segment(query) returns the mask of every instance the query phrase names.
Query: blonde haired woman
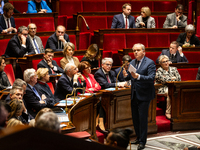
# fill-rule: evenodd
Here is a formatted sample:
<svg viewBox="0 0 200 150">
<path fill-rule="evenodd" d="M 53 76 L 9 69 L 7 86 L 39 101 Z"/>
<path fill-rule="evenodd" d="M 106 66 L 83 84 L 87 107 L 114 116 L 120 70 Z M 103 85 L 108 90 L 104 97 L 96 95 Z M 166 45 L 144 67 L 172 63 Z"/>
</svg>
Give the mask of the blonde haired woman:
<svg viewBox="0 0 200 150">
<path fill-rule="evenodd" d="M 149 15 L 151 15 L 151 11 L 149 7 L 142 7 L 141 10 L 141 15 L 136 18 L 136 25 L 135 23 L 136 28 L 154 28 L 156 27 L 155 20 L 154 18 Z"/>
<path fill-rule="evenodd" d="M 74 55 L 75 45 L 73 43 L 69 42 L 67 42 L 64 46 L 63 53 L 64 57 L 60 60 L 60 64 L 63 69 L 64 69 L 67 63 L 71 63 L 76 65 L 78 68 L 79 60 L 78 58 L 73 56 Z"/>
</svg>

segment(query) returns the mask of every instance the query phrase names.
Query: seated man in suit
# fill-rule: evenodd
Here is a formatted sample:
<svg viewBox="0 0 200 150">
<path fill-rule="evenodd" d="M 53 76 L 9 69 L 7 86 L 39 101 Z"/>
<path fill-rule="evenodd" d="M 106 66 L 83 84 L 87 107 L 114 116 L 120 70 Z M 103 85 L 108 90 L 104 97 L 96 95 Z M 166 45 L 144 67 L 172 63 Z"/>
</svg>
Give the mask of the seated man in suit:
<svg viewBox="0 0 200 150">
<path fill-rule="evenodd" d="M 123 29 L 135 28 L 135 19 L 134 17 L 130 15 L 131 11 L 131 4 L 127 3 L 125 3 L 122 7 L 122 12 L 123 10 L 122 14 L 115 15 L 113 18 L 111 28 L 125 28 Z"/>
<path fill-rule="evenodd" d="M 69 37 L 66 33 L 65 34 L 66 28 L 64 26 L 60 25 L 58 26 L 57 27 L 56 32 L 48 38 L 45 49 L 50 48 L 54 50 L 52 51 L 62 51 L 66 42 L 70 42 Z"/>
<path fill-rule="evenodd" d="M 26 54 L 30 55 L 31 54 L 35 54 L 34 49 L 32 46 L 32 45 L 29 38 L 28 37 L 28 28 L 24 26 L 22 26 L 18 28 L 18 34 L 14 35 L 10 40 L 8 43 L 4 56 L 8 58 L 9 57 L 22 57 Z"/>
<path fill-rule="evenodd" d="M 44 59 L 39 62 L 37 66 L 37 68 L 48 68 L 50 76 L 52 74 L 58 73 L 62 73 L 64 72 L 63 69 L 58 66 L 55 60 L 52 60 L 54 56 L 54 51 L 51 49 L 46 49 L 45 52 L 44 57 L 43 55 Z"/>
<path fill-rule="evenodd" d="M 34 86 L 37 82 L 37 77 L 38 79 L 35 69 L 26 69 L 24 72 L 24 81 L 27 83 L 26 92 L 24 95 L 24 100 L 26 104 L 27 108 L 27 110 L 34 118 L 36 115 L 42 108 L 47 107 L 52 107 L 52 103 L 49 99 L 48 100 L 44 94 L 40 96 L 37 90 Z"/>
<path fill-rule="evenodd" d="M 72 94 L 73 89 L 77 87 L 82 87 L 78 79 L 79 77 L 83 83 L 85 80 L 83 76 L 79 73 L 78 74 L 78 69 L 75 65 L 71 63 L 67 63 L 64 69 L 64 72 L 60 78 L 59 78 L 54 95 L 54 96 L 56 100 L 62 100 L 66 98 L 66 95 L 71 94 Z M 82 93 L 82 90 L 78 90 L 75 92 L 79 92 Z M 68 96 L 72 96 L 74 95 L 70 95 Z"/>
<path fill-rule="evenodd" d="M 17 31 L 14 19 L 12 16 L 13 14 L 14 6 L 10 3 L 6 3 L 3 8 L 3 13 L 4 11 L 3 15 L 0 15 L 0 33 L 16 33 Z"/>
<path fill-rule="evenodd" d="M 184 11 L 183 5 L 180 4 L 179 3 L 175 9 L 175 12 L 167 15 L 166 19 L 163 25 L 163 28 L 182 28 L 186 27 L 187 23 L 187 16 L 183 15 L 183 11 Z"/>
<path fill-rule="evenodd" d="M 28 31 L 29 35 L 28 36 L 30 39 L 32 45 L 34 49 L 36 54 L 43 53 L 44 53 L 45 50 L 44 49 L 42 41 L 40 38 L 41 37 L 36 36 L 37 27 L 34 23 L 30 23 L 28 26 Z"/>
<path fill-rule="evenodd" d="M 104 89 L 112 87 L 116 87 L 116 81 L 115 72 L 111 70 L 113 62 L 113 60 L 114 59 L 105 57 L 102 61 L 102 67 L 95 72 L 94 76 L 96 80 L 100 85 L 102 89 Z M 126 82 L 119 82 L 117 83 L 119 87 L 123 87 L 127 85 Z"/>
<path fill-rule="evenodd" d="M 124 65 L 122 69 L 121 68 L 122 67 L 120 67 L 116 69 L 115 68 L 116 78 L 120 70 L 121 69 L 121 71 L 118 77 L 118 80 L 121 82 L 125 81 L 125 79 L 123 75 L 123 72 L 128 72 L 128 68 L 130 63 L 132 60 L 130 56 L 128 55 L 124 55 L 122 58 L 122 64 Z"/>
<path fill-rule="evenodd" d="M 188 61 L 186 57 L 184 55 L 182 51 L 182 47 L 179 46 L 178 42 L 174 41 L 172 42 L 171 43 L 169 49 L 163 49 L 161 54 L 159 55 L 166 55 L 168 56 L 170 61 L 172 62 L 170 63 L 177 63 L 184 62 L 188 63 Z M 159 57 L 161 56 L 159 56 L 156 61 L 157 65 L 159 62 Z"/>
</svg>

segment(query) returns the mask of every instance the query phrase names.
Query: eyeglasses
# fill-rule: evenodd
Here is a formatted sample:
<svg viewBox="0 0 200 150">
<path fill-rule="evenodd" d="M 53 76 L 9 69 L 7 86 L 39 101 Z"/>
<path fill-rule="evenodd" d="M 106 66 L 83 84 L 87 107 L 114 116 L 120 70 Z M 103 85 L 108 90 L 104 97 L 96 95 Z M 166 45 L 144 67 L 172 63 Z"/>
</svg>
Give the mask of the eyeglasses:
<svg viewBox="0 0 200 150">
<path fill-rule="evenodd" d="M 29 28 L 32 30 L 36 30 L 38 28 Z"/>
<path fill-rule="evenodd" d="M 27 34 L 23 34 L 22 32 L 22 35 L 27 36 L 29 35 Z"/>
<path fill-rule="evenodd" d="M 112 64 L 104 64 L 107 66 L 112 66 Z"/>
<path fill-rule="evenodd" d="M 87 67 L 84 69 L 91 69 L 91 67 Z"/>
<path fill-rule="evenodd" d="M 165 60 L 167 61 L 162 61 L 163 64 L 169 62 L 169 60 Z"/>
</svg>

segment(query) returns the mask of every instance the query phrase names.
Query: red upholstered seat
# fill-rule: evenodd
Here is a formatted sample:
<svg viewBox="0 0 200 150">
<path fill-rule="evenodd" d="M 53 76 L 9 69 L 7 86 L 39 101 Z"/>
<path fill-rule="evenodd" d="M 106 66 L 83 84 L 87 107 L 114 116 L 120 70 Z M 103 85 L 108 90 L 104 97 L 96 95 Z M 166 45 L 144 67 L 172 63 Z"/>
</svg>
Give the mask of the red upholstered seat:
<svg viewBox="0 0 200 150">
<path fill-rule="evenodd" d="M 107 17 L 105 16 L 85 16 L 85 18 L 90 29 L 89 30 L 87 29 L 85 24 L 83 20 L 82 21 L 81 32 L 93 32 L 95 30 L 102 29 L 106 29 L 107 27 Z"/>
<path fill-rule="evenodd" d="M 84 131 L 80 132 L 75 132 L 64 134 L 66 135 L 78 138 L 81 138 L 86 139 L 90 137 L 91 136 L 88 132 Z"/>
<path fill-rule="evenodd" d="M 37 67 L 38 63 L 43 59 L 40 59 L 36 60 L 32 60 L 32 68 L 36 70 L 37 70 Z"/>
<path fill-rule="evenodd" d="M 188 14 L 187 18 L 188 16 L 187 23 L 189 24 L 193 24 L 193 11 L 195 11 L 195 6 L 196 8 L 195 3 L 194 1 L 190 1 L 189 4 L 188 10 Z"/>
<path fill-rule="evenodd" d="M 76 36 L 74 35 L 69 35 L 70 42 L 74 44 L 75 46 L 75 51 L 77 49 L 76 44 Z"/>
<path fill-rule="evenodd" d="M 67 15 L 62 15 L 58 16 L 58 25 L 63 25 L 67 30 Z"/>
<path fill-rule="evenodd" d="M 6 50 L 7 46 L 8 43 L 10 39 L 2 39 L 4 40 L 0 40 L 0 56 L 4 54 Z"/>
<path fill-rule="evenodd" d="M 174 12 L 174 10 L 177 5 L 177 1 L 154 1 L 153 4 L 153 11 L 162 12 L 169 11 L 170 12 Z"/>
<path fill-rule="evenodd" d="M 13 5 L 18 11 L 22 13 L 27 11 L 28 9 L 28 1 L 13 1 Z M 10 2 L 10 1 L 9 0 L 9 2 Z"/>
<path fill-rule="evenodd" d="M 131 1 L 130 4 L 132 5 L 132 9 L 133 13 L 135 11 L 139 12 L 138 11 L 140 12 L 142 7 L 147 6 L 149 7 L 152 12 L 152 10 L 153 2 L 151 1 Z"/>
<path fill-rule="evenodd" d="M 31 21 L 30 22 L 30 18 L 15 18 L 14 21 L 15 19 L 16 29 L 17 29 L 21 26 L 28 26 L 28 25 Z"/>
<path fill-rule="evenodd" d="M 92 12 L 105 11 L 106 7 L 106 5 L 105 1 L 83 1 L 82 3 L 83 7 L 83 11 L 90 12 Z"/>
<path fill-rule="evenodd" d="M 78 12 L 82 12 L 83 8 L 82 10 L 82 1 L 78 1 L 72 0 L 73 1 L 60 0 L 60 4 L 59 15 L 65 15 L 72 16 L 72 15 L 77 13 Z"/>
<path fill-rule="evenodd" d="M 64 57 L 56 57 L 52 59 L 55 60 L 58 66 L 60 66 L 60 60 Z"/>
<path fill-rule="evenodd" d="M 76 26 L 76 22 L 77 20 L 72 17 L 74 16 L 67 16 L 66 23 L 65 23 L 68 31 L 69 30 L 75 30 Z"/>
<path fill-rule="evenodd" d="M 125 39 L 126 41 L 125 36 L 125 34 L 104 34 L 104 38 L 103 47 L 104 50 L 114 51 L 118 51 L 116 50 L 126 48 L 126 44 Z"/>
<path fill-rule="evenodd" d="M 4 69 L 4 71 L 6 74 L 9 80 L 11 85 L 13 85 L 14 81 L 15 81 L 15 77 L 12 65 L 11 64 L 7 64 Z"/>
<path fill-rule="evenodd" d="M 196 33 L 199 38 L 200 34 L 200 16 L 198 16 L 197 19 L 197 28 Z"/>
<path fill-rule="evenodd" d="M 166 16 L 157 16 L 158 20 L 158 22 L 156 26 L 158 28 L 163 28 L 163 25 L 166 19 Z"/>
<path fill-rule="evenodd" d="M 83 55 L 81 56 L 74 56 L 76 57 L 80 60 L 78 61 L 81 61 L 83 57 Z"/>
<path fill-rule="evenodd" d="M 37 18 L 31 18 L 31 22 L 36 24 L 37 28 L 37 31 L 55 31 L 54 20 L 54 18 L 52 17 L 41 17 Z"/>
<path fill-rule="evenodd" d="M 102 58 L 109 57 L 113 58 L 112 57 L 112 52 L 110 51 L 103 51 L 103 55 Z"/>
<path fill-rule="evenodd" d="M 89 46 L 91 42 L 91 36 L 90 32 L 82 32 L 81 34 L 80 32 L 79 39 L 79 49 L 87 49 Z"/>
<path fill-rule="evenodd" d="M 146 48 L 147 44 L 147 34 L 145 33 L 135 33 L 133 34 L 126 34 L 126 47 L 128 48 L 132 48 L 134 44 L 139 43 L 144 44 Z"/>
<path fill-rule="evenodd" d="M 188 59 L 189 63 L 200 63 L 200 52 L 187 52 L 189 51 L 185 52 L 187 51 L 183 52 L 187 59 Z"/>
<path fill-rule="evenodd" d="M 115 1 L 106 1 L 106 11 L 120 11 L 121 13 L 122 9 L 122 5 L 126 3 L 130 3 L 130 1 L 117 1 L 113 0 Z M 133 10 L 133 5 L 132 8 Z"/>
<path fill-rule="evenodd" d="M 170 33 L 170 44 L 172 41 L 176 41 L 180 33 Z"/>
<path fill-rule="evenodd" d="M 42 41 L 44 49 L 45 48 L 47 40 L 48 40 L 49 36 L 40 36 L 40 37 Z"/>
<path fill-rule="evenodd" d="M 149 33 L 148 36 L 148 47 L 168 47 L 170 43 L 169 40 L 170 42 L 169 37 L 169 33 Z"/>
<path fill-rule="evenodd" d="M 114 16 L 107 16 L 107 27 L 108 29 L 111 28 L 113 17 Z"/>
<path fill-rule="evenodd" d="M 182 81 L 189 80 L 196 80 L 196 76 L 198 71 L 198 68 L 185 68 L 183 69 L 178 69 L 179 75 L 180 73 L 181 79 Z"/>
<path fill-rule="evenodd" d="M 52 93 L 53 95 L 55 91 L 52 83 L 50 82 L 46 83 L 48 84 Z"/>
</svg>

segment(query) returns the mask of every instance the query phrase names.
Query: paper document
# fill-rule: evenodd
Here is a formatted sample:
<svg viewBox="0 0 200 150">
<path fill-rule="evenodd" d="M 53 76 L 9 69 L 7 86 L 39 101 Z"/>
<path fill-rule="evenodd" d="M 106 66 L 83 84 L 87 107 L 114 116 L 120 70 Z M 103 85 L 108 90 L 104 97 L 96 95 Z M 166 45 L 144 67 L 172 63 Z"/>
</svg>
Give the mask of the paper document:
<svg viewBox="0 0 200 150">
<path fill-rule="evenodd" d="M 131 63 L 128 70 L 131 74 L 131 72 L 136 73 L 137 70 Z"/>
</svg>

